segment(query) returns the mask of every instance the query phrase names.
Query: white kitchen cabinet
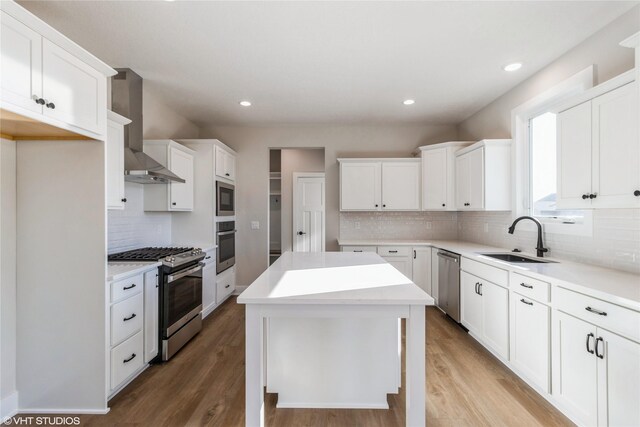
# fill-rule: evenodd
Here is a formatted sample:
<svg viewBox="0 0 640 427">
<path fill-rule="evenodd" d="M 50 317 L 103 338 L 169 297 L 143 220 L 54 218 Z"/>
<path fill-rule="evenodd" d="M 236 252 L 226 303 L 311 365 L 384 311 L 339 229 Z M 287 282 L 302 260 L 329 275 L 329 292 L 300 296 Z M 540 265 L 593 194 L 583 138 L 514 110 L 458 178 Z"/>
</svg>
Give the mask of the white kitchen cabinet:
<svg viewBox="0 0 640 427">
<path fill-rule="evenodd" d="M 216 306 L 216 259 L 215 249 L 214 249 L 206 253 L 204 262 L 205 264 L 202 271 L 202 277 L 203 281 L 202 285 L 203 299 L 202 307 L 203 318 L 210 314 Z"/>
<path fill-rule="evenodd" d="M 420 247 L 413 247 L 412 274 L 412 281 L 430 295 L 432 295 L 432 282 L 431 261 L 432 263 L 431 254 L 431 247 L 420 246 Z"/>
<path fill-rule="evenodd" d="M 100 61 L 18 5 L 13 2 L 2 2 L 0 65 L 1 98 L 2 109 L 27 117 L 36 121 L 31 130 L 23 128 L 9 132 L 20 132 L 20 137 L 31 133 L 45 137 L 50 128 L 38 126 L 38 121 L 79 134 L 102 140 L 106 137 L 107 85 L 106 77 L 116 74 L 115 70 Z M 59 136 L 65 133 L 55 132 L 51 136 Z"/>
<path fill-rule="evenodd" d="M 431 286 L 432 292 L 431 296 L 434 298 L 436 307 L 438 304 L 439 280 L 438 261 L 437 248 L 432 248 L 431 255 Z"/>
<path fill-rule="evenodd" d="M 455 152 L 473 143 L 472 142 L 462 141 L 453 141 L 444 143 L 431 145 L 420 147 L 422 163 L 422 210 L 441 210 L 456 211 L 455 188 Z"/>
<path fill-rule="evenodd" d="M 407 210 L 412 211 L 420 210 L 421 206 L 421 164 L 418 160 L 409 162 L 400 162 L 388 161 L 382 162 L 382 210 L 399 211 Z"/>
<path fill-rule="evenodd" d="M 560 209 L 609 208 L 629 208 L 640 207 L 640 160 L 638 91 L 636 82 L 628 82 L 601 93 L 603 89 L 598 87 L 591 89 L 600 94 L 584 101 L 585 94 L 580 99 L 581 103 L 562 110 L 557 115 L 558 190 L 557 204 Z"/>
<path fill-rule="evenodd" d="M 457 210 L 486 211 L 504 211 L 511 210 L 511 140 L 483 140 L 456 152 L 455 169 L 455 193 L 456 206 Z"/>
<path fill-rule="evenodd" d="M 148 363 L 158 355 L 159 349 L 159 294 L 158 271 L 155 269 L 144 273 L 144 362 Z"/>
<path fill-rule="evenodd" d="M 496 354 L 507 361 L 509 354 L 509 297 L 507 289 L 494 283 L 476 276 L 465 271 L 461 271 L 461 323 L 471 331 L 475 337 Z"/>
<path fill-rule="evenodd" d="M 412 256 L 413 252 L 409 246 L 378 246 L 377 251 L 378 255 L 379 255 L 395 268 L 402 273 L 412 281 Z"/>
<path fill-rule="evenodd" d="M 144 152 L 167 168 L 179 177 L 185 180 L 185 183 L 172 182 L 166 185 L 162 184 L 144 185 L 144 211 L 192 211 L 194 207 L 194 151 L 172 140 L 144 140 Z"/>
<path fill-rule="evenodd" d="M 345 211 L 413 211 L 420 210 L 421 200 L 421 164 L 419 159 L 338 159 L 340 166 L 340 210 Z"/>
<path fill-rule="evenodd" d="M 216 280 L 216 304 L 222 303 L 226 298 L 232 294 L 236 286 L 235 279 L 236 281 L 235 266 L 234 266 L 217 275 Z"/>
<path fill-rule="evenodd" d="M 511 319 L 510 360 L 514 368 L 530 381 L 546 393 L 550 393 L 550 307 L 523 295 L 513 292 L 511 302 Z"/>
<path fill-rule="evenodd" d="M 344 162 L 340 161 L 340 209 L 343 211 L 371 211 L 380 210 L 381 202 L 381 163 L 376 161 L 356 162 Z"/>
<path fill-rule="evenodd" d="M 124 172 L 124 126 L 132 121 L 111 111 L 108 111 L 107 134 L 106 144 L 107 170 L 107 209 L 124 209 L 126 201 L 125 195 Z"/>
<path fill-rule="evenodd" d="M 236 158 L 235 155 L 224 149 L 216 145 L 215 154 L 215 168 L 216 176 L 220 178 L 226 179 L 231 181 L 235 181 Z"/>
<path fill-rule="evenodd" d="M 0 23 L 1 28 L 0 49 L 0 79 L 2 104 L 7 103 L 20 108 L 41 114 L 43 109 L 43 105 L 37 102 L 42 96 L 42 39 L 41 35 L 2 11 Z"/>
</svg>

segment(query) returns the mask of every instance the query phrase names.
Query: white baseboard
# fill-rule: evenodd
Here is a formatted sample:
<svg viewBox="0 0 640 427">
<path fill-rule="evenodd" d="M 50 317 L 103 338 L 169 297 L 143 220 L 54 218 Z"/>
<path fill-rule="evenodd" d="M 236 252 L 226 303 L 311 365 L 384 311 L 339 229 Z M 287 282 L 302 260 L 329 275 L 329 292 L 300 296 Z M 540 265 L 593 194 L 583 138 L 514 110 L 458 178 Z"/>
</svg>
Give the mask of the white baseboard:
<svg viewBox="0 0 640 427">
<path fill-rule="evenodd" d="M 22 413 L 35 414 L 61 414 L 68 415 L 93 414 L 102 415 L 107 414 L 110 410 L 110 408 L 100 409 L 76 409 L 70 408 L 66 409 L 26 408 L 21 408 L 20 411 Z"/>
<path fill-rule="evenodd" d="M 279 400 L 275 407 L 279 408 L 303 408 L 326 409 L 389 409 L 388 403 L 365 403 L 359 402 L 355 403 L 343 402 L 310 403 L 284 402 L 280 404 Z"/>
<path fill-rule="evenodd" d="M 4 420 L 6 418 L 12 417 L 18 413 L 18 392 L 16 391 L 11 394 L 0 400 L 0 420 Z"/>
</svg>

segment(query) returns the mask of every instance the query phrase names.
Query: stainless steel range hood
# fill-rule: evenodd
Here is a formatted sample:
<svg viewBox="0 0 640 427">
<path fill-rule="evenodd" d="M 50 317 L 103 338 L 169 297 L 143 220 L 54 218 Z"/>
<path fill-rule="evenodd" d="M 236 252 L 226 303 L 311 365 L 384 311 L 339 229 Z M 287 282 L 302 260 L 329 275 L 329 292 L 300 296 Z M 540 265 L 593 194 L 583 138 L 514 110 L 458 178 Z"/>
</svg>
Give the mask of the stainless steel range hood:
<svg viewBox="0 0 640 427">
<path fill-rule="evenodd" d="M 129 68 L 115 69 L 119 73 L 112 78 L 112 110 L 117 113 L 132 120 L 125 128 L 124 140 L 125 150 L 124 167 L 125 180 L 142 184 L 165 184 L 171 182 L 185 183 L 184 179 L 180 178 L 165 167 L 143 152 L 142 111 L 142 78 Z"/>
</svg>

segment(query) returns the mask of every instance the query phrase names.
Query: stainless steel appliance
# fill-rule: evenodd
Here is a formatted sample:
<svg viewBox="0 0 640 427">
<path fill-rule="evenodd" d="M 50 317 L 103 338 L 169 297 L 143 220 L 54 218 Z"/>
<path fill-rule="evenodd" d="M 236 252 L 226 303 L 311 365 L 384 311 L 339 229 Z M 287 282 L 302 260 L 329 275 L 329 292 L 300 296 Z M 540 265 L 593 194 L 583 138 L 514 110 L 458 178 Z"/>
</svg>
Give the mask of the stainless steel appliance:
<svg viewBox="0 0 640 427">
<path fill-rule="evenodd" d="M 235 221 L 225 221 L 216 223 L 216 232 L 217 254 L 216 271 L 218 274 L 231 267 L 235 264 Z"/>
<path fill-rule="evenodd" d="M 460 255 L 455 253 L 443 250 L 438 250 L 437 254 L 438 258 L 438 306 L 448 315 L 457 322 L 460 323 Z"/>
<path fill-rule="evenodd" d="M 201 314 L 202 306 L 202 273 L 204 254 L 201 249 L 193 248 L 153 248 L 149 247 L 110 255 L 108 261 L 159 261 L 163 263 L 159 270 L 159 342 L 161 342 L 161 352 L 155 360 L 167 361 L 175 354 L 194 336 L 201 330 L 202 320 Z"/>
<path fill-rule="evenodd" d="M 216 181 L 216 197 L 217 201 L 216 206 L 216 212 L 217 216 L 231 216 L 235 215 L 235 190 L 233 185 L 220 181 Z"/>
</svg>

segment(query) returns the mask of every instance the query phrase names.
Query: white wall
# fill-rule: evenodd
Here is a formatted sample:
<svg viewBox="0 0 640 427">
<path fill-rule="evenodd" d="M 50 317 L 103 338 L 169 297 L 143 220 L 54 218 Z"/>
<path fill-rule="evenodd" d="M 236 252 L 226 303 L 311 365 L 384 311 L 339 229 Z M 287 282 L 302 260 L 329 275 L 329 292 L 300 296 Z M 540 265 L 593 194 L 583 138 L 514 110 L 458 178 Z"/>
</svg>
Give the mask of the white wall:
<svg viewBox="0 0 640 427">
<path fill-rule="evenodd" d="M 16 142 L 0 138 L 0 419 L 12 415 L 17 410 L 16 371 L 16 241 Z"/>
<path fill-rule="evenodd" d="M 325 158 L 324 149 L 281 149 L 281 188 L 282 192 L 281 201 L 281 248 L 282 252 L 291 251 L 293 243 L 293 173 L 300 172 L 325 172 L 325 167 L 324 162 Z"/>
<path fill-rule="evenodd" d="M 634 67 L 634 50 L 619 46 L 619 42 L 640 30 L 640 6 L 637 6 L 559 58 L 529 79 L 497 99 L 458 126 L 460 139 L 475 140 L 486 138 L 511 138 L 511 111 L 517 107 L 590 65 L 595 64 L 597 85 Z M 570 236 L 559 234 L 545 234 L 546 245 L 551 249 L 550 256 L 609 267 L 634 272 L 640 272 L 640 209 L 607 210 L 593 210 L 593 237 Z M 534 233 L 517 230 L 514 236 L 510 236 L 505 231 L 513 219 L 510 213 L 477 213 L 468 212 L 459 214 L 459 238 L 508 248 L 517 247 L 530 251 L 535 245 Z M 489 232 L 484 232 L 485 223 L 489 228 Z"/>
<path fill-rule="evenodd" d="M 235 127 L 231 126 L 203 129 L 200 137 L 218 138 L 238 152 L 237 174 L 237 269 L 239 286 L 248 286 L 268 265 L 268 192 L 269 148 L 325 148 L 326 198 L 326 250 L 338 250 L 337 241 L 340 225 L 339 206 L 339 171 L 336 159 L 340 157 L 374 156 L 389 157 L 400 156 L 405 157 L 418 146 L 457 139 L 455 126 L 441 125 L 371 125 L 336 126 L 318 126 L 248 127 Z M 260 221 L 260 230 L 250 230 L 251 220 Z"/>
<path fill-rule="evenodd" d="M 125 196 L 127 200 L 124 210 L 108 210 L 108 252 L 112 253 L 140 247 L 149 246 L 167 245 L 171 244 L 171 214 L 160 212 L 143 212 L 144 184 L 125 183 Z M 197 126 L 163 103 L 152 91 L 147 89 L 143 81 L 143 139 L 181 139 L 198 138 L 199 130 Z"/>
</svg>

